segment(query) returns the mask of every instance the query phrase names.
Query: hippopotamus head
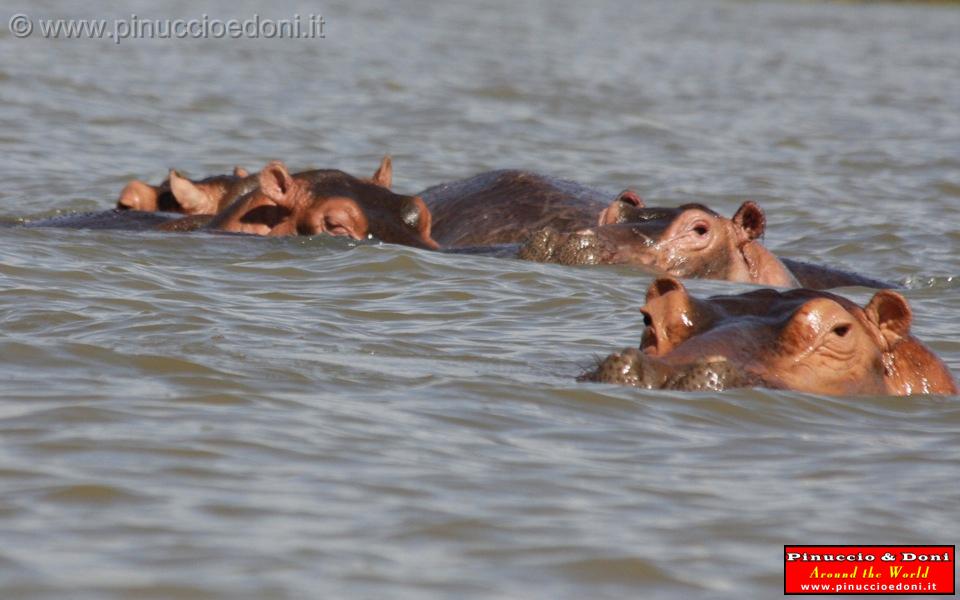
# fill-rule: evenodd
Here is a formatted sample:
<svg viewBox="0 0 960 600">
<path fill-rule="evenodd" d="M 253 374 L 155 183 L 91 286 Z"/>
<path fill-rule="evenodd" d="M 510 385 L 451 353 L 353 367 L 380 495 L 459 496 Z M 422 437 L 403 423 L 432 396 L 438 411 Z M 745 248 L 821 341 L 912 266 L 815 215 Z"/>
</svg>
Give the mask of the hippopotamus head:
<svg viewBox="0 0 960 600">
<path fill-rule="evenodd" d="M 432 249 L 439 247 L 431 237 L 431 214 L 420 197 L 395 194 L 388 187 L 393 176 L 389 158 L 385 158 L 372 179 L 360 179 L 338 170 L 313 170 L 292 175 L 281 161 L 270 162 L 258 175 L 258 187 L 221 212 L 209 225 L 211 229 L 263 235 L 314 235 L 323 233 L 357 239 L 375 238 L 385 242 Z"/>
<path fill-rule="evenodd" d="M 519 258 L 565 264 L 637 264 L 647 266 L 673 276 L 718 279 L 789 287 L 798 285 L 789 270 L 758 241 L 765 231 L 765 215 L 755 202 L 745 202 L 730 220 L 701 204 L 687 204 L 674 208 L 646 207 L 636 194 L 628 190 L 620 195 L 600 216 L 596 227 L 572 233 L 560 233 L 549 230 L 538 231 L 520 248 Z"/>
<path fill-rule="evenodd" d="M 117 209 L 123 210 L 175 212 L 190 215 L 214 214 L 237 198 L 251 191 L 256 185 L 258 179 L 240 167 L 236 167 L 231 175 L 218 175 L 199 180 L 191 180 L 184 177 L 174 170 L 170 171 L 167 179 L 157 186 L 151 185 L 139 180 L 134 180 L 127 184 L 121 192 L 117 204 Z"/>
<path fill-rule="evenodd" d="M 946 365 L 910 334 L 911 310 L 904 296 L 889 290 L 878 291 L 864 308 L 844 298 L 826 292 L 800 289 L 783 292 L 765 289 L 732 296 L 717 296 L 702 300 L 691 297 L 678 279 L 660 278 L 649 287 L 643 312 L 645 328 L 639 348 L 628 348 L 601 361 L 595 370 L 581 376 L 581 380 L 625 384 L 649 389 L 712 390 L 750 386 L 777 388 L 833 395 L 872 394 L 957 393 L 957 387 Z"/>
</svg>

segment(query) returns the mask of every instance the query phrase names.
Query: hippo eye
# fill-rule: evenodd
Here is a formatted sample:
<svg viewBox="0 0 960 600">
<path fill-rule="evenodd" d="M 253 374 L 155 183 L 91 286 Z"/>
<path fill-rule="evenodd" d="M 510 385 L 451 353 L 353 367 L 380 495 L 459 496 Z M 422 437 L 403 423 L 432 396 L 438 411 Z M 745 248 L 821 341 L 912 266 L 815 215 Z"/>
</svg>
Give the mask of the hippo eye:
<svg viewBox="0 0 960 600">
<path fill-rule="evenodd" d="M 342 224 L 338 221 L 328 216 L 324 218 L 324 229 L 328 234 L 336 236 L 346 236 L 350 235 L 350 231 Z"/>
<path fill-rule="evenodd" d="M 648 313 L 644 312 L 643 315 L 643 320 L 645 327 L 651 327 L 653 323 L 651 317 Z"/>
<path fill-rule="evenodd" d="M 851 328 L 851 325 L 847 324 L 842 324 L 844 325 L 839 325 L 833 328 L 832 332 L 839 337 L 843 337 L 847 335 Z"/>
<path fill-rule="evenodd" d="M 693 227 L 693 231 L 699 236 L 703 236 L 707 234 L 709 230 L 709 228 L 706 223 L 700 222 Z"/>
</svg>

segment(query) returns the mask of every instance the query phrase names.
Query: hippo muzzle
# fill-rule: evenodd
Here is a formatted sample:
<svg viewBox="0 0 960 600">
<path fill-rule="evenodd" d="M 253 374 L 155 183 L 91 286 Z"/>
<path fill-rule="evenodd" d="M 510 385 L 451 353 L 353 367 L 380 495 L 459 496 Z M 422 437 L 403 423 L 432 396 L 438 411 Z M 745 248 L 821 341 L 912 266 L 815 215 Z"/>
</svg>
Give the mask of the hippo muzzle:
<svg viewBox="0 0 960 600">
<path fill-rule="evenodd" d="M 756 377 L 750 375 L 724 357 L 714 356 L 698 359 L 692 362 L 679 365 L 668 364 L 661 360 L 644 354 L 636 348 L 627 348 L 620 352 L 612 354 L 598 364 L 596 369 L 580 376 L 578 380 L 631 386 L 646 389 L 660 389 L 694 391 L 716 391 L 757 385 Z"/>
<path fill-rule="evenodd" d="M 560 233 L 552 229 L 540 229 L 532 234 L 520 247 L 518 257 L 523 260 L 530 260 L 536 262 L 555 263 L 563 265 L 607 265 L 625 262 L 621 255 L 621 246 L 617 241 L 590 229 L 569 233 Z"/>
</svg>

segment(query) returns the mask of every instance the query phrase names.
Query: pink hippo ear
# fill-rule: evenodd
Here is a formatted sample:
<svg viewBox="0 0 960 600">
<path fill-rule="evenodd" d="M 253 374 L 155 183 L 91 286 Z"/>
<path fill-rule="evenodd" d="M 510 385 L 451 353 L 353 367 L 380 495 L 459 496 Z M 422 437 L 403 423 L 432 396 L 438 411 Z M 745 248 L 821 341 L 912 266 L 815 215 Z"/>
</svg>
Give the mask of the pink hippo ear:
<svg viewBox="0 0 960 600">
<path fill-rule="evenodd" d="M 655 279 L 648 290 L 645 304 L 640 310 L 644 320 L 645 327 L 640 346 L 644 353 L 659 356 L 669 352 L 696 332 L 697 327 L 701 327 L 710 322 L 698 315 L 693 301 L 682 284 L 672 276 Z"/>
<path fill-rule="evenodd" d="M 761 208 L 755 203 L 751 201 L 746 201 L 740 207 L 732 219 L 733 222 L 743 234 L 742 241 L 751 241 L 763 236 L 765 229 L 765 216 Z"/>
<path fill-rule="evenodd" d="M 232 174 L 236 177 L 244 178 L 249 176 L 249 172 L 241 166 L 235 166 Z"/>
<path fill-rule="evenodd" d="M 169 175 L 170 190 L 185 214 L 213 214 L 217 212 L 217 203 L 202 189 L 188 179 L 181 176 L 175 170 L 171 169 Z"/>
<path fill-rule="evenodd" d="M 902 339 L 909 335 L 912 318 L 912 312 L 906 299 L 900 294 L 891 290 L 881 290 L 875 294 L 864 310 L 868 320 L 878 328 L 886 346 L 883 351 L 889 351 Z"/>
<path fill-rule="evenodd" d="M 404 201 L 401 216 L 402 221 L 408 226 L 416 230 L 427 247 L 433 249 L 438 249 L 439 245 L 432 239 L 432 216 L 425 202 L 419 197 L 413 197 Z"/>
<path fill-rule="evenodd" d="M 377 170 L 372 177 L 372 183 L 388 189 L 392 186 L 392 161 L 390 155 L 385 155 L 382 160 Z"/>
<path fill-rule="evenodd" d="M 620 193 L 616 199 L 605 209 L 599 214 L 598 223 L 599 226 L 615 224 L 622 222 L 622 209 L 627 206 L 631 206 L 637 208 L 644 208 L 645 204 L 641 197 L 633 190 L 627 189 Z"/>
<path fill-rule="evenodd" d="M 436 249 L 440 247 L 432 238 L 432 216 L 430 211 L 425 202 L 419 197 L 414 197 L 413 202 L 417 206 L 419 217 L 417 223 L 417 227 L 423 239 L 429 247 Z"/>
<path fill-rule="evenodd" d="M 264 167 L 260 172 L 258 176 L 259 186 L 262 193 L 279 205 L 291 208 L 294 185 L 293 179 L 286 167 L 281 161 L 273 161 Z"/>
<path fill-rule="evenodd" d="M 124 187 L 120 194 L 117 204 L 117 208 L 123 210 L 152 211 L 157 211 L 158 192 L 157 188 L 139 180 L 133 180 Z"/>
<path fill-rule="evenodd" d="M 687 290 L 678 279 L 671 277 L 661 277 L 653 281 L 648 289 L 646 296 L 646 302 L 649 303 L 655 299 L 666 295 L 671 292 L 678 291 L 687 296 Z"/>
</svg>

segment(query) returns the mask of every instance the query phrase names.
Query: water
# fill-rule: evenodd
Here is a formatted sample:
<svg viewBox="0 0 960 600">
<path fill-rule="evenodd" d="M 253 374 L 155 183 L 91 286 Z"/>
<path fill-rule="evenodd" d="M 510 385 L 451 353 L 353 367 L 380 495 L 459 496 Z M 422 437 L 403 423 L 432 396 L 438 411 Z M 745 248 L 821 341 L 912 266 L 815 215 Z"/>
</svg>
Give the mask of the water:
<svg viewBox="0 0 960 600">
<path fill-rule="evenodd" d="M 624 267 L 571 268 L 323 239 L 278 239 L 39 229 L 0 230 L 0 598 L 769 598 L 781 596 L 783 543 L 956 543 L 960 406 L 947 398 L 836 398 L 763 390 L 684 394 L 579 384 L 572 379 L 601 355 L 640 341 L 642 299 L 650 276 Z M 493 168 L 528 168 L 616 191 L 632 185 L 651 203 L 703 202 L 729 216 L 749 197 L 768 211 L 767 245 L 783 256 L 831 264 L 907 284 L 917 332 L 960 374 L 960 78 L 960 12 L 955 7 L 756 2 L 449 3 L 339 2 L 325 4 L 326 40 L 193 40 L 57 41 L 0 34 L 1 219 L 107 208 L 128 178 L 159 180 L 171 165 L 199 176 L 283 158 L 293 168 L 334 167 L 369 176 L 385 152 L 394 156 L 396 190 L 408 193 Z M 164 12 L 145 1 L 122 9 L 102 0 L 78 6 L 49 0 L 11 8 L 34 16 L 248 18 L 258 11 L 253 2 L 175 3 Z M 305 3 L 260 10 L 263 17 L 287 18 L 320 10 Z M 690 282 L 697 295 L 747 288 L 718 282 Z M 871 292 L 852 288 L 843 293 L 865 303 Z"/>
</svg>

